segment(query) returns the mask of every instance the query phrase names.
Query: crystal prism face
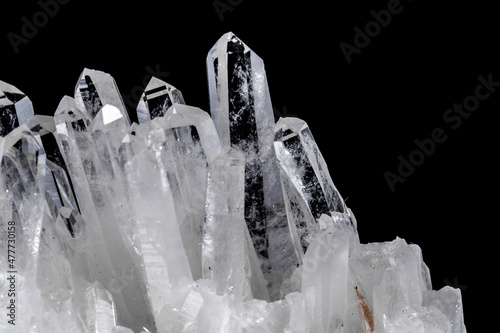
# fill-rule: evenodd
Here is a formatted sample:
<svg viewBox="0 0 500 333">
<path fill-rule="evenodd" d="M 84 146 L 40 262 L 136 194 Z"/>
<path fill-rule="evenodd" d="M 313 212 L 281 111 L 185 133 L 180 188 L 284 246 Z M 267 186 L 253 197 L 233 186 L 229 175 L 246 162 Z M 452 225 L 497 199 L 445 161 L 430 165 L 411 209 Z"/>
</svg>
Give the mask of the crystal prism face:
<svg viewBox="0 0 500 333">
<path fill-rule="evenodd" d="M 0 321 L 0 332 L 22 332 L 209 333 L 262 332 L 465 333 L 461 290 L 448 287 L 433 291 L 429 269 L 424 262 L 421 248 L 398 238 L 391 242 L 363 244 L 359 241 L 356 218 L 343 200 L 308 125 L 299 118 L 281 118 L 275 124 L 263 60 L 232 33 L 224 34 L 210 51 L 207 60 L 211 113 L 185 104 L 179 89 L 152 77 L 137 108 L 139 123 L 131 123 L 113 78 L 104 72 L 85 69 L 78 81 L 74 97 L 64 96 L 52 117 L 34 115 L 30 99 L 13 86 L 0 82 L 0 263 L 11 270 L 0 272 L 0 294 L 5 303 L 16 305 L 15 328 L 9 320 Z M 15 260 L 8 254 L 15 237 Z M 8 295 L 15 279 L 16 297 Z"/>
<path fill-rule="evenodd" d="M 140 99 L 137 109 L 137 113 L 139 124 L 145 123 L 155 118 L 164 116 L 167 111 L 174 103 L 185 104 L 182 94 L 178 89 L 159 79 L 152 77 Z"/>
<path fill-rule="evenodd" d="M 301 189 L 301 196 L 307 201 L 311 213 L 315 219 L 319 219 L 322 214 L 332 212 L 345 213 L 345 204 L 339 193 L 335 187 L 327 169 L 324 159 L 319 150 L 308 126 L 305 122 L 297 118 L 280 118 L 275 129 L 275 147 L 279 158 L 282 165 L 286 164 L 292 167 L 285 170 L 290 178 L 292 178 L 297 189 Z"/>
<path fill-rule="evenodd" d="M 325 161 L 316 143 L 308 126 L 303 120 L 296 118 L 280 118 L 275 126 L 274 143 L 275 152 L 280 164 L 282 185 L 285 193 L 288 220 L 296 238 L 296 242 L 300 243 L 301 248 L 305 253 L 309 244 L 321 231 L 332 225 L 351 234 L 356 239 L 358 240 L 354 217 L 345 205 L 344 201 L 333 183 Z"/>
</svg>

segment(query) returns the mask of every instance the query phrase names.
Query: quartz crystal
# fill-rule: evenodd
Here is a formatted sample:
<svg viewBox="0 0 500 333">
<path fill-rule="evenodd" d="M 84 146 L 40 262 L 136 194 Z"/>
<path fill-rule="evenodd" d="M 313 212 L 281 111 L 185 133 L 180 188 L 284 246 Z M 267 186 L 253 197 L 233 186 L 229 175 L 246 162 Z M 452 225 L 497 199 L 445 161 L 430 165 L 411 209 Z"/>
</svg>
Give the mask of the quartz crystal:
<svg viewBox="0 0 500 333">
<path fill-rule="evenodd" d="M 275 124 L 263 60 L 234 34 L 226 33 L 215 44 L 207 55 L 210 113 L 186 104 L 179 90 L 154 76 L 146 87 L 136 111 L 139 123 L 132 123 L 112 75 L 86 68 L 78 80 L 73 97 L 64 96 L 52 117 L 34 114 L 31 100 L 16 87 L 0 81 L 0 303 L 8 315 L 0 321 L 0 332 L 165 333 L 301 332 L 369 333 L 465 333 L 461 291 L 450 287 L 432 290 L 429 268 L 424 264 L 422 249 L 399 238 L 389 242 L 361 244 L 354 215 L 346 205 L 306 122 L 297 118 L 280 118 Z"/>
<path fill-rule="evenodd" d="M 274 119 L 264 64 L 261 58 L 231 32 L 223 35 L 210 51 L 207 58 L 211 113 L 223 147 L 230 146 L 242 152 L 245 158 L 245 200 L 244 207 L 246 223 L 267 282 L 270 295 L 272 300 L 280 298 L 280 286 L 283 281 L 301 261 L 297 244 L 292 239 L 293 235 L 288 224 L 283 193 L 280 182 L 279 168 L 273 146 L 274 128 Z"/>
</svg>

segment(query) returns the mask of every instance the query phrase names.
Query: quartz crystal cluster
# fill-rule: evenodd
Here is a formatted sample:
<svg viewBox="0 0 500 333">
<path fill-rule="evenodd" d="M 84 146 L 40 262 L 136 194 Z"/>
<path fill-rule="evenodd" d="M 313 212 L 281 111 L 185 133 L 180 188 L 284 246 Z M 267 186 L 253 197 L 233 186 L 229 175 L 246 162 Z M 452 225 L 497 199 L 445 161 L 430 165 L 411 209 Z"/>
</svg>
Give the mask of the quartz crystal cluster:
<svg viewBox="0 0 500 333">
<path fill-rule="evenodd" d="M 212 332 L 457 333 L 465 333 L 460 290 L 447 287 L 433 292 L 429 272 L 419 247 L 398 238 L 391 242 L 360 244 L 355 217 L 336 189 L 324 159 L 306 122 L 297 118 L 281 118 L 275 123 L 263 60 L 232 33 L 226 33 L 209 52 L 207 58 L 210 104 L 210 113 L 186 104 L 180 90 L 156 78 L 152 78 L 137 107 L 138 124 L 131 122 L 113 77 L 105 73 L 85 68 L 76 86 L 74 97 L 63 97 L 53 117 L 35 115 L 30 99 L 14 86 L 0 81 L 0 296 L 2 312 L 0 332 Z"/>
</svg>

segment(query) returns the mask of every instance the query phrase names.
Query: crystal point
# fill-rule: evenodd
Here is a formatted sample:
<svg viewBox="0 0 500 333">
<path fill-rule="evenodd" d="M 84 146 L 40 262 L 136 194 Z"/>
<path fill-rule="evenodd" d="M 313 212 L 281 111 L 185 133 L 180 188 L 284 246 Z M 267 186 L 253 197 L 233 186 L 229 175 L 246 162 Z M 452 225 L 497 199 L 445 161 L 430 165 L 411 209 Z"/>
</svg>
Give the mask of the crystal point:
<svg viewBox="0 0 500 333">
<path fill-rule="evenodd" d="M 157 78 L 152 77 L 140 99 L 137 109 L 137 114 L 140 125 L 157 117 L 164 116 L 167 111 L 174 103 L 185 104 L 184 99 L 181 92 L 171 85 Z"/>
<path fill-rule="evenodd" d="M 4 137 L 15 128 L 23 124 L 28 125 L 29 122 L 34 115 L 33 106 L 31 101 L 25 94 L 15 87 L 0 80 L 0 136 Z"/>
<path fill-rule="evenodd" d="M 204 229 L 203 248 L 203 278 L 215 280 L 217 294 L 223 295 L 230 292 L 237 300 L 251 300 L 252 298 L 269 299 L 260 265 L 251 265 L 252 261 L 256 255 L 252 242 L 247 242 L 248 232 L 244 217 L 244 195 L 245 161 L 243 154 L 232 148 L 226 146 L 215 160 L 209 170 L 207 184 L 206 213 Z"/>
<path fill-rule="evenodd" d="M 120 93 L 113 77 L 106 73 L 85 68 L 82 73 L 75 88 L 75 92 L 74 97 L 76 101 L 76 104 L 80 110 L 84 111 L 93 119 L 104 105 L 108 104 L 116 106 L 126 118 L 129 124 L 130 120 Z"/>
</svg>

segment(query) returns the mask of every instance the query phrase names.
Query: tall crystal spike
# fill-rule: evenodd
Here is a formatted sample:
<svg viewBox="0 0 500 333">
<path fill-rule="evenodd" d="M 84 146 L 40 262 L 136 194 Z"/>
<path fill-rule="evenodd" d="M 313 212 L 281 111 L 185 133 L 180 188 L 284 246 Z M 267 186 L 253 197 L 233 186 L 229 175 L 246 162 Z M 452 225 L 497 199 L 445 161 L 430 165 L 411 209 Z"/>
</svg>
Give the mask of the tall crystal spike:
<svg viewBox="0 0 500 333">
<path fill-rule="evenodd" d="M 280 298 L 279 292 L 282 281 L 290 275 L 294 267 L 300 264 L 299 250 L 293 243 L 290 229 L 287 222 L 285 205 L 280 182 L 280 176 L 273 146 L 274 119 L 263 61 L 239 39 L 232 33 L 224 34 L 210 51 L 207 57 L 207 64 L 210 94 L 211 114 L 223 146 L 230 146 L 242 152 L 245 157 L 245 218 L 254 245 L 262 264 L 264 274 L 268 283 L 271 299 Z"/>
<path fill-rule="evenodd" d="M 154 118 L 164 116 L 166 112 L 174 103 L 185 104 L 184 99 L 181 92 L 173 86 L 155 77 L 152 77 L 140 99 L 137 108 L 137 113 L 139 124 L 149 121 Z"/>
<path fill-rule="evenodd" d="M 28 125 L 29 122 L 34 115 L 33 106 L 31 101 L 25 94 L 15 87 L 0 80 L 0 136 L 4 137 L 15 128 L 23 124 Z"/>
</svg>

